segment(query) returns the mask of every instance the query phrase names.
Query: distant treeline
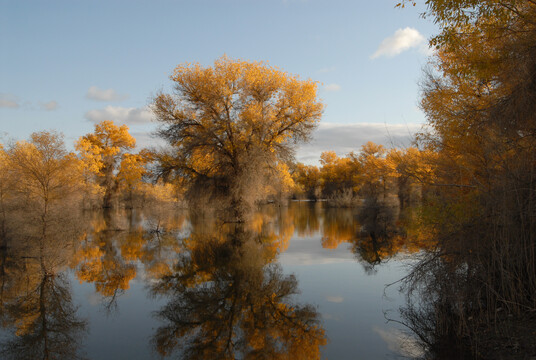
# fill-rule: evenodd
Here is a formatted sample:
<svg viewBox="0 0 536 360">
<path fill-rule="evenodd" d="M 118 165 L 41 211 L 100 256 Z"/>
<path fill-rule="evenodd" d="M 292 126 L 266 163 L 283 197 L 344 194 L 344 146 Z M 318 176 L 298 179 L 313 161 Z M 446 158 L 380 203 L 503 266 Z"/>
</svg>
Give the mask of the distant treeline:
<svg viewBox="0 0 536 360">
<path fill-rule="evenodd" d="M 77 194 L 86 206 L 107 208 L 115 206 L 143 206 L 146 201 L 180 202 L 191 189 L 187 188 L 186 180 L 176 176 L 172 178 L 161 176 L 161 168 L 165 165 L 160 162 L 165 155 L 155 150 L 144 149 L 134 152 L 136 141 L 129 133 L 126 125 L 118 126 L 111 121 L 104 121 L 95 125 L 95 131 L 81 137 L 75 144 L 76 152 L 67 152 L 62 135 L 54 131 L 45 131 L 33 133 L 28 140 L 14 142 L 4 146 L 0 145 L 0 185 L 1 195 L 0 200 L 4 204 L 21 196 L 28 200 L 32 199 L 44 202 Z M 327 198 L 333 206 L 354 206 L 360 203 L 359 199 L 385 197 L 391 195 L 398 195 L 402 209 L 412 200 L 420 198 L 423 185 L 432 181 L 432 164 L 434 153 L 413 148 L 388 150 L 383 146 L 369 142 L 358 152 L 353 152 L 344 157 L 338 157 L 332 150 L 321 154 L 320 167 L 290 161 L 276 164 L 278 182 L 273 182 L 258 190 L 261 195 L 256 198 L 257 202 L 278 201 L 291 198 L 315 200 Z"/>
<path fill-rule="evenodd" d="M 343 157 L 338 157 L 334 151 L 322 152 L 320 160 L 320 167 L 298 163 L 289 165 L 293 182 L 292 193 L 294 198 L 325 199 L 335 206 L 349 206 L 358 205 L 363 199 L 385 199 L 389 196 L 398 196 L 401 208 L 407 207 L 410 202 L 415 203 L 421 198 L 423 189 L 434 181 L 432 169 L 435 153 L 427 150 L 420 150 L 415 147 L 388 150 L 382 145 L 369 142 L 362 146 L 359 152 L 352 152 Z"/>
</svg>

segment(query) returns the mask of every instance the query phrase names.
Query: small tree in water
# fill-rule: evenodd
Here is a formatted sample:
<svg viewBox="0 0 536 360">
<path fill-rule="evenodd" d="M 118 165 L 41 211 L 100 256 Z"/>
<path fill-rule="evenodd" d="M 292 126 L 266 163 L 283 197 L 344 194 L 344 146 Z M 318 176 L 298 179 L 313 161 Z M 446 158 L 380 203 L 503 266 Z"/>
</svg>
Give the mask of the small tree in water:
<svg viewBox="0 0 536 360">
<path fill-rule="evenodd" d="M 203 194 L 211 200 L 227 198 L 227 205 L 233 208 L 235 218 L 240 219 L 251 204 L 265 196 L 266 185 L 270 183 L 274 176 L 281 176 L 278 165 L 292 158 L 294 145 L 301 141 L 306 141 L 320 119 L 323 107 L 316 94 L 317 84 L 310 80 L 303 80 L 260 62 L 234 60 L 224 57 L 216 60 L 213 67 L 203 67 L 198 64 L 184 64 L 177 66 L 171 78 L 174 82 L 174 92 L 170 94 L 160 93 L 155 97 L 152 108 L 157 118 L 162 124 L 158 134 L 172 146 L 173 151 L 159 156 L 163 174 L 179 176 L 187 181 L 189 199 L 198 201 Z"/>
</svg>

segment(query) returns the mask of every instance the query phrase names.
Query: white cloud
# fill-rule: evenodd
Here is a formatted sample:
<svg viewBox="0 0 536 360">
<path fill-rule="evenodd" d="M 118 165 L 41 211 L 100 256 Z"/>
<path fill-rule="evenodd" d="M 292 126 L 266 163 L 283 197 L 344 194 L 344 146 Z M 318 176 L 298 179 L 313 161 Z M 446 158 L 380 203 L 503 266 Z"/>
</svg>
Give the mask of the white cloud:
<svg viewBox="0 0 536 360">
<path fill-rule="evenodd" d="M 341 90 L 341 86 L 337 84 L 333 83 L 324 86 L 324 89 L 329 92 L 334 92 L 339 91 Z"/>
<path fill-rule="evenodd" d="M 91 291 L 93 292 L 90 292 L 86 293 L 86 298 L 89 304 L 93 306 L 97 306 L 101 304 L 103 299 L 97 292 Z"/>
<path fill-rule="evenodd" d="M 317 164 L 321 154 L 323 151 L 334 150 L 339 156 L 343 156 L 352 151 L 358 151 L 362 145 L 369 141 L 389 147 L 396 147 L 409 145 L 413 139 L 413 135 L 421 129 L 422 124 L 381 124 L 371 123 L 343 124 L 321 123 L 312 136 L 311 142 L 303 145 L 298 148 L 296 156 L 298 161 L 310 164 Z"/>
<path fill-rule="evenodd" d="M 128 98 L 128 94 L 119 94 L 113 89 L 100 89 L 96 86 L 91 86 L 88 90 L 86 94 L 86 98 L 99 101 L 119 101 L 124 100 Z"/>
<path fill-rule="evenodd" d="M 17 97 L 11 94 L 7 93 L 0 93 L 0 108 L 18 108 L 20 107 L 19 100 Z"/>
<path fill-rule="evenodd" d="M 55 101 L 50 101 L 46 103 L 41 103 L 40 106 L 42 110 L 51 111 L 56 110 L 59 106 L 59 104 Z"/>
<path fill-rule="evenodd" d="M 424 36 L 420 34 L 417 30 L 409 27 L 404 28 L 396 30 L 393 36 L 387 38 L 383 40 L 376 51 L 370 58 L 373 59 L 383 56 L 392 57 L 412 48 L 416 48 L 423 44 L 425 40 Z"/>
<path fill-rule="evenodd" d="M 349 263 L 355 263 L 355 256 L 353 257 L 352 253 L 347 249 L 343 249 L 350 255 L 347 259 L 343 256 L 337 257 L 327 257 L 323 254 L 302 254 L 286 252 L 280 256 L 280 263 L 283 265 L 301 266 L 320 265 L 336 264 Z M 325 253 L 326 253 L 324 249 L 320 249 Z"/>
<path fill-rule="evenodd" d="M 118 124 L 137 125 L 150 123 L 153 118 L 153 114 L 147 107 L 141 108 L 131 108 L 111 106 L 109 105 L 102 109 L 96 109 L 86 112 L 85 118 L 95 123 L 98 123 L 105 120 L 111 120 Z"/>
</svg>

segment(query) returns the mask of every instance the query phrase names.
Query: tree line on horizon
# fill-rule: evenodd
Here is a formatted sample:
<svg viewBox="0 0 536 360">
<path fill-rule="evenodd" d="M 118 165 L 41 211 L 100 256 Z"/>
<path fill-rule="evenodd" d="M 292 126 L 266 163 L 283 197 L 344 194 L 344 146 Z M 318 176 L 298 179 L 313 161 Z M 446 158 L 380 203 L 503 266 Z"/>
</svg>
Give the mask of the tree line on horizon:
<svg viewBox="0 0 536 360">
<path fill-rule="evenodd" d="M 95 125 L 94 132 L 82 136 L 75 144 L 76 152 L 67 152 L 62 134 L 55 131 L 42 131 L 31 134 L 28 140 L 13 142 L 5 147 L 0 143 L 0 165 L 3 171 L 1 182 L 2 200 L 7 201 L 11 195 L 26 193 L 27 197 L 36 196 L 45 202 L 63 194 L 65 197 L 74 187 L 83 193 L 83 200 L 92 208 L 120 206 L 132 207 L 133 196 L 155 197 L 162 201 L 182 201 L 190 190 L 184 183 L 186 179 L 178 178 L 164 180 L 158 172 L 163 165 L 159 161 L 168 155 L 144 148 L 134 153 L 136 139 L 129 134 L 127 125 L 118 126 L 112 121 L 104 121 Z M 353 206 L 358 204 L 358 198 L 386 196 L 391 193 L 400 196 L 401 207 L 405 207 L 411 196 L 415 197 L 425 173 L 429 173 L 433 154 L 413 147 L 402 149 L 387 149 L 382 145 L 368 142 L 357 152 L 352 152 L 341 158 L 333 151 L 324 151 L 320 157 L 320 166 L 310 165 L 292 161 L 276 165 L 278 182 L 258 191 L 261 195 L 255 200 L 263 202 L 288 199 L 327 200 L 334 206 Z"/>
</svg>

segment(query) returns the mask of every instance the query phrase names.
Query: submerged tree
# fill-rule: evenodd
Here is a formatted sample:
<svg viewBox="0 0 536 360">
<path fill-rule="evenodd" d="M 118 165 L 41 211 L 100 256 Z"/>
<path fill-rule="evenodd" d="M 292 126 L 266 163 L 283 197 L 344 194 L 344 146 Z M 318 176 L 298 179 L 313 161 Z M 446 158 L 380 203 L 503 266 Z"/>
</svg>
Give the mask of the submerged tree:
<svg viewBox="0 0 536 360">
<path fill-rule="evenodd" d="M 321 117 L 323 106 L 316 96 L 316 83 L 310 80 L 301 80 L 296 76 L 285 73 L 264 63 L 234 60 L 224 57 L 216 60 L 213 67 L 204 67 L 198 64 L 184 64 L 177 67 L 171 77 L 174 83 L 174 94 L 159 93 L 154 99 L 153 110 L 157 118 L 163 124 L 158 134 L 173 147 L 173 151 L 161 157 L 162 171 L 167 174 L 174 173 L 188 180 L 191 195 L 197 197 L 202 192 L 208 192 L 210 198 L 226 196 L 239 216 L 246 207 L 263 195 L 261 190 L 273 174 L 277 174 L 277 165 L 291 158 L 294 144 L 307 139 Z"/>
</svg>

